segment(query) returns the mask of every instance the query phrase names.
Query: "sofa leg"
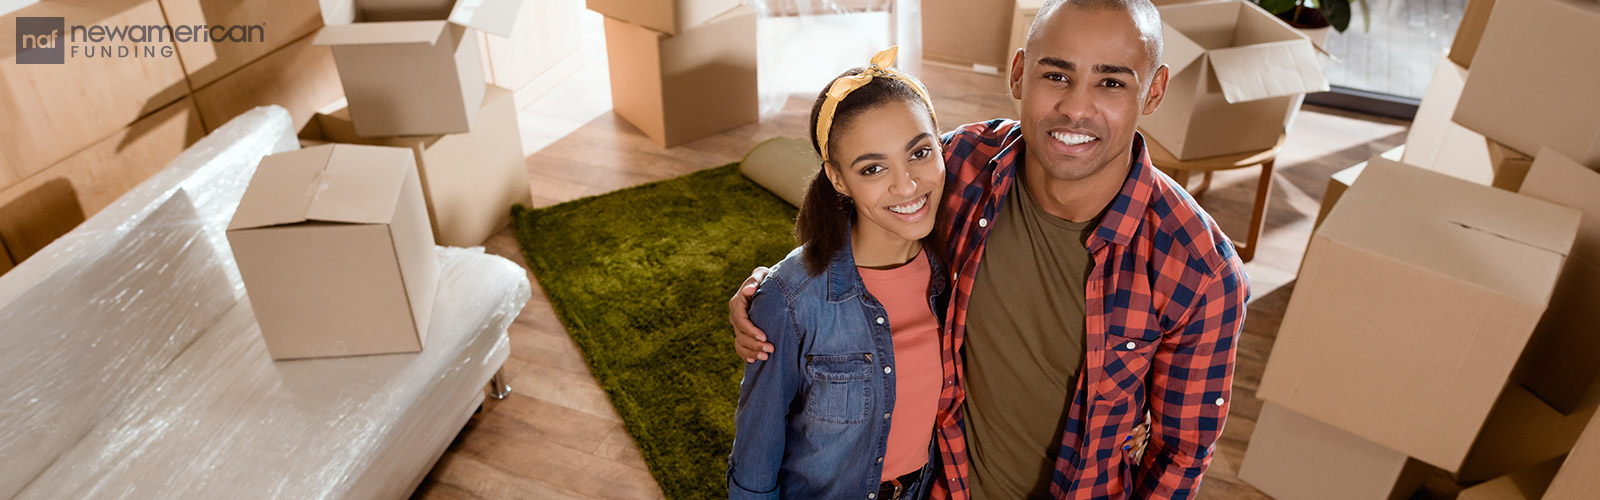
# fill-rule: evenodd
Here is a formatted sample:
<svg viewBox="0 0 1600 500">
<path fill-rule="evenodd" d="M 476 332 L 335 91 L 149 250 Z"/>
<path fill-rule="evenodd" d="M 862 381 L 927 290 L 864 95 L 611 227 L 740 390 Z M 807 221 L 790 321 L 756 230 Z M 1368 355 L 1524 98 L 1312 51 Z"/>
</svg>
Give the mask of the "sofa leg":
<svg viewBox="0 0 1600 500">
<path fill-rule="evenodd" d="M 498 400 L 502 400 L 509 396 L 511 392 L 511 388 L 507 382 L 503 367 L 496 371 L 489 382 L 488 388 L 490 397 Z"/>
</svg>

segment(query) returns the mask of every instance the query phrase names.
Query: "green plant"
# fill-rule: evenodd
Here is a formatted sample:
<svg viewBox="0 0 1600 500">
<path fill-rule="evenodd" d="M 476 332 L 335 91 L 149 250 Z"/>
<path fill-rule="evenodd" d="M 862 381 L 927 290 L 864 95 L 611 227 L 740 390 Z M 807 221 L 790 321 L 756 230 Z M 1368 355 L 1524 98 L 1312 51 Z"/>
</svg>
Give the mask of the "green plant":
<svg viewBox="0 0 1600 500">
<path fill-rule="evenodd" d="M 1321 27 L 1315 25 L 1303 26 L 1308 10 L 1313 10 L 1326 20 L 1327 24 L 1342 33 L 1349 27 L 1353 11 L 1349 0 L 1255 0 L 1263 9 L 1287 20 L 1292 24 L 1301 24 L 1296 27 Z M 1370 10 L 1366 0 L 1355 0 L 1360 6 L 1363 17 L 1364 31 L 1370 31 L 1371 23 Z"/>
</svg>

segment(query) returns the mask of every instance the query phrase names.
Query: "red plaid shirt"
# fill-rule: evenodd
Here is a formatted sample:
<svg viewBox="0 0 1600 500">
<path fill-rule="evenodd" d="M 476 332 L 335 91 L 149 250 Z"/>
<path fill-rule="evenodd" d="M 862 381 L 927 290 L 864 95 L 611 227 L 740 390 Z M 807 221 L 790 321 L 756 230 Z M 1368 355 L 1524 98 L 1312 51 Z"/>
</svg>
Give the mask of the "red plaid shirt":
<svg viewBox="0 0 1600 500">
<path fill-rule="evenodd" d="M 1057 499 L 1193 498 L 1211 460 L 1229 408 L 1235 344 L 1245 312 L 1249 284 L 1230 240 L 1188 194 L 1166 175 L 1152 167 L 1141 135 L 1132 144 L 1134 163 L 1122 189 L 1086 243 L 1093 262 L 1086 292 L 1085 355 L 1055 468 L 1051 492 Z M 935 432 L 943 468 L 933 487 L 933 499 L 967 499 L 967 453 L 962 412 L 963 345 L 970 294 L 990 227 L 1024 160 L 1019 122 L 997 120 L 963 126 L 944 137 L 947 172 L 944 204 L 952 225 L 949 241 L 955 283 L 942 350 L 945 378 Z M 1148 410 L 1152 415 L 1151 439 L 1140 464 L 1127 464 L 1123 441 Z"/>
</svg>

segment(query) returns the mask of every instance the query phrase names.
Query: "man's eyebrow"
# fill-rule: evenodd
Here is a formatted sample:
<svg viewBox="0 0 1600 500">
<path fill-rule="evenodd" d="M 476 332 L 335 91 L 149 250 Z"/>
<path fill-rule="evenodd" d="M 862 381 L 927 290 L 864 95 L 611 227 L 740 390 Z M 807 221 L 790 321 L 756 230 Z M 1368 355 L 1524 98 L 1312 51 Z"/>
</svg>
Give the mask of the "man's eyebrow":
<svg viewBox="0 0 1600 500">
<path fill-rule="evenodd" d="M 1041 64 L 1055 67 L 1065 71 L 1075 71 L 1075 65 L 1071 62 L 1052 57 L 1042 57 L 1037 62 Z"/>
<path fill-rule="evenodd" d="M 1124 74 L 1135 77 L 1138 75 L 1130 68 L 1125 66 L 1105 64 L 1098 64 L 1094 66 L 1095 71 L 1099 73 L 1116 74 Z"/>
</svg>

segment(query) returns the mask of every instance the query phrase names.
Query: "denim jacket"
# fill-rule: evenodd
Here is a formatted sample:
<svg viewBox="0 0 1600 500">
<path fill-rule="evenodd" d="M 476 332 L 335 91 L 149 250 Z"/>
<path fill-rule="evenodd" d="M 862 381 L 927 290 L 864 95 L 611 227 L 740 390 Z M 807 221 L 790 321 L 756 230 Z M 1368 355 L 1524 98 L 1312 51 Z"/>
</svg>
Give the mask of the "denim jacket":
<svg viewBox="0 0 1600 500">
<path fill-rule="evenodd" d="M 751 300 L 749 316 L 767 335 L 775 350 L 767 359 L 746 365 L 736 416 L 737 433 L 728 465 L 727 478 L 730 499 L 871 499 L 878 490 L 896 396 L 893 344 L 886 309 L 866 290 L 848 243 L 834 257 L 824 273 L 811 277 L 804 264 L 801 246 L 774 267 Z M 931 270 L 929 305 L 943 324 L 948 276 L 937 259 L 929 258 Z M 927 487 L 925 479 L 906 498 L 922 498 Z M 930 464 L 935 455 L 930 447 Z"/>
</svg>

